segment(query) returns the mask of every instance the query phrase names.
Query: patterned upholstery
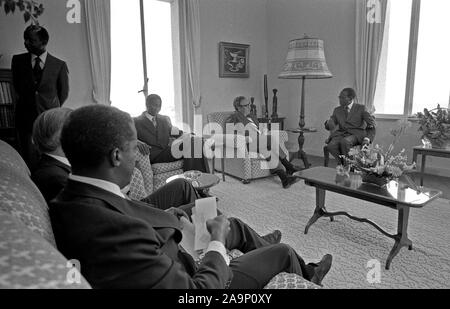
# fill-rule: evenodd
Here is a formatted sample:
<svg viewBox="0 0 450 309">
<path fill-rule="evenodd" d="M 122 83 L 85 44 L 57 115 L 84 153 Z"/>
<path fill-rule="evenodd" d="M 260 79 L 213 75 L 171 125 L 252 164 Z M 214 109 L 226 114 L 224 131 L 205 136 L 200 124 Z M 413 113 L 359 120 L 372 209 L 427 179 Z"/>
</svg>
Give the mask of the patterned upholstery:
<svg viewBox="0 0 450 309">
<path fill-rule="evenodd" d="M 0 155 L 1 153 L 0 164 L 2 165 L 11 167 L 11 168 L 20 172 L 26 175 L 30 175 L 31 174 L 26 164 L 19 154 L 17 153 L 15 149 L 5 142 L 1 140 L 0 141 Z"/>
<path fill-rule="evenodd" d="M 248 153 L 246 145 L 243 145 L 241 139 L 236 139 L 234 147 L 237 149 L 243 149 L 245 152 L 245 158 L 225 158 L 225 173 L 246 181 L 249 181 L 253 179 L 263 178 L 272 176 L 267 163 L 261 155 L 251 155 Z M 225 128 L 227 118 L 233 114 L 233 112 L 216 112 L 208 115 L 207 118 L 209 123 L 217 123 L 223 128 Z M 289 153 L 285 145 L 288 141 L 288 134 L 284 131 L 279 131 L 279 138 L 282 150 L 288 155 Z M 222 171 L 221 159 L 215 158 L 215 165 L 217 170 Z M 257 157 L 259 158 L 252 158 Z"/>
<path fill-rule="evenodd" d="M 183 161 L 181 160 L 173 162 L 167 163 L 152 164 L 152 168 L 155 174 L 161 174 L 169 172 L 176 170 L 182 170 L 183 168 Z"/>
<path fill-rule="evenodd" d="M 67 280 L 68 270 L 67 265 L 68 261 L 53 247 L 38 235 L 30 231 L 19 221 L 7 213 L 0 211 L 0 289 L 68 289 L 72 288 L 81 289 L 86 289 L 91 287 L 81 275 L 81 284 L 70 284 Z"/>
<path fill-rule="evenodd" d="M 48 207 L 41 193 L 31 180 L 28 175 L 23 175 L 20 171 L 0 165 L 0 173 L 2 176 L 0 179 L 0 210 L 8 213 L 21 221 L 31 230 L 39 234 L 55 247 L 55 241 L 48 212 Z"/>
<path fill-rule="evenodd" d="M 321 287 L 311 282 L 296 274 L 280 273 L 271 280 L 265 288 L 266 289 L 321 289 Z"/>
</svg>

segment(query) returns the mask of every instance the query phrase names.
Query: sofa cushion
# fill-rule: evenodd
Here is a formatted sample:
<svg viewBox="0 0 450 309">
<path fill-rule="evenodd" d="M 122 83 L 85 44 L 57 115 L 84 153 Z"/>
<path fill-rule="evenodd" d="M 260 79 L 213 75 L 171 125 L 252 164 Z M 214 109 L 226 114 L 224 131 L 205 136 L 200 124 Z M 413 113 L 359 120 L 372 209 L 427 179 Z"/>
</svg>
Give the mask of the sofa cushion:
<svg viewBox="0 0 450 309">
<path fill-rule="evenodd" d="M 48 207 L 41 193 L 36 186 L 31 180 L 28 175 L 24 175 L 21 171 L 16 170 L 0 165 L 0 173 L 3 177 L 0 177 L 0 210 L 10 214 L 21 221 L 27 227 L 32 231 L 38 233 L 52 245 L 56 247 L 48 211 Z"/>
<path fill-rule="evenodd" d="M 176 170 L 183 169 L 183 162 L 182 160 L 178 160 L 178 161 L 167 163 L 152 164 L 152 167 L 154 174 L 161 174 L 170 172 Z"/>
<path fill-rule="evenodd" d="M 29 169 L 24 161 L 17 151 L 12 147 L 4 141 L 0 140 L 0 165 L 11 168 L 26 175 L 30 175 L 31 174 Z"/>
<path fill-rule="evenodd" d="M 321 287 L 311 282 L 296 274 L 281 273 L 276 276 L 266 285 L 265 289 L 321 289 Z"/>
<path fill-rule="evenodd" d="M 38 235 L 30 231 L 19 221 L 7 213 L 0 211 L 0 289 L 55 289 L 59 288 L 70 289 L 85 289 L 90 287 L 86 280 L 81 276 L 76 275 L 68 278 L 80 279 L 81 283 L 76 283 L 70 284 L 67 278 L 71 270 L 68 266 L 68 261 L 50 244 Z"/>
</svg>

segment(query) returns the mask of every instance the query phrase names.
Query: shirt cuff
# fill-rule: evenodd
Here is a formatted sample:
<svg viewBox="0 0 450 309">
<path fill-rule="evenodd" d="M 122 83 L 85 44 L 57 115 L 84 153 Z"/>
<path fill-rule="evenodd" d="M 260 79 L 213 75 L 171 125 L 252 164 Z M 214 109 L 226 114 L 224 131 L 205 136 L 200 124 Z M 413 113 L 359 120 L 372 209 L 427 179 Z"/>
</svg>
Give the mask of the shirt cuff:
<svg viewBox="0 0 450 309">
<path fill-rule="evenodd" d="M 227 252 L 225 246 L 219 241 L 211 241 L 208 246 L 206 253 L 212 251 L 219 252 L 217 253 L 221 254 L 225 261 L 228 267 L 230 263 L 230 260 L 227 254 Z"/>
</svg>

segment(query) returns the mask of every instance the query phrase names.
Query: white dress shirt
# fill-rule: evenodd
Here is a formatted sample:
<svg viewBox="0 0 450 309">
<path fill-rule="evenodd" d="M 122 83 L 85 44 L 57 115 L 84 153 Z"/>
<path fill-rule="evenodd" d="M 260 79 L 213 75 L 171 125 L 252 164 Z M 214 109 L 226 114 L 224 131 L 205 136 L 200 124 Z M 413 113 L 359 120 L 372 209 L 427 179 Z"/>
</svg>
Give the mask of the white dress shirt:
<svg viewBox="0 0 450 309">
<path fill-rule="evenodd" d="M 148 120 L 153 123 L 156 128 L 157 123 L 156 118 L 156 116 L 153 116 L 148 113 L 148 112 L 145 112 L 145 115 Z"/>
<path fill-rule="evenodd" d="M 69 179 L 75 181 L 84 183 L 89 184 L 102 189 L 118 196 L 122 198 L 127 199 L 120 189 L 118 185 L 104 180 L 93 178 L 81 176 L 73 175 L 69 175 Z M 217 252 L 222 255 L 228 266 L 230 262 L 227 255 L 225 245 L 218 241 L 211 241 L 208 246 L 206 252 L 213 251 Z"/>
<path fill-rule="evenodd" d="M 40 59 L 40 65 L 41 69 L 44 69 L 48 53 L 46 50 L 44 53 L 39 56 Z M 35 60 L 38 56 L 33 54 L 31 54 L 31 64 L 33 69 L 35 65 Z"/>
<path fill-rule="evenodd" d="M 45 154 L 47 155 L 66 165 L 70 167 L 71 167 L 71 165 L 67 158 L 65 157 L 63 157 L 47 153 Z"/>
</svg>

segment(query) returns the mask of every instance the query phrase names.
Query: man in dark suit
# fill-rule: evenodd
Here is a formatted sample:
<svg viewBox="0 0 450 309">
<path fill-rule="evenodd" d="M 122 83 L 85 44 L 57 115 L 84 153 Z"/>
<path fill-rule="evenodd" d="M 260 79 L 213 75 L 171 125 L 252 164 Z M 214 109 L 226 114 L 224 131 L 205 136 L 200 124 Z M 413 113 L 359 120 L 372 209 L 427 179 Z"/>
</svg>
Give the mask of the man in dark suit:
<svg viewBox="0 0 450 309">
<path fill-rule="evenodd" d="M 146 105 L 147 111 L 134 120 L 138 136 L 138 140 L 147 144 L 151 147 L 150 158 L 150 163 L 164 163 L 173 162 L 182 159 L 181 157 L 175 157 L 171 147 L 175 143 L 184 142 L 176 149 L 182 150 L 185 143 L 191 143 L 191 150 L 196 150 L 195 145 L 199 153 L 195 153 L 188 156 L 183 156 L 183 167 L 184 171 L 197 170 L 205 173 L 209 173 L 209 166 L 207 161 L 203 154 L 202 140 L 196 141 L 194 137 L 185 138 L 176 140 L 183 136 L 183 132 L 172 126 L 170 118 L 159 114 L 161 110 L 162 100 L 157 94 L 150 94 L 146 100 Z"/>
<path fill-rule="evenodd" d="M 64 123 L 72 111 L 67 108 L 54 108 L 39 115 L 34 124 L 32 140 L 41 156 L 36 169 L 32 173 L 32 179 L 39 189 L 48 203 L 57 196 L 62 189 L 66 186 L 69 176 L 72 172 L 71 166 L 62 149 L 60 141 L 60 135 Z M 179 179 L 165 185 L 142 200 L 143 202 L 155 205 L 164 210 L 174 207 L 178 207 L 194 203 L 196 199 L 200 198 L 197 192 L 187 180 Z M 185 209 L 189 212 L 189 208 Z"/>
<path fill-rule="evenodd" d="M 91 105 L 74 111 L 64 125 L 61 136 L 62 147 L 72 166 L 73 173 L 70 177 L 67 185 L 52 203 L 50 214 L 58 248 L 68 259 L 77 259 L 81 264 L 81 272 L 94 288 L 262 288 L 279 272 L 292 272 L 302 275 L 307 279 L 319 284 L 331 266 L 331 256 L 326 255 L 319 264 L 306 264 L 288 245 L 277 244 L 279 239 L 261 237 L 241 221 L 221 216 L 207 222 L 207 227 L 212 239 L 199 266 L 179 246 L 182 236 L 182 229 L 187 220 L 183 213 L 178 210 L 172 214 L 139 202 L 127 200 L 118 189 L 129 182 L 134 165 L 137 148 L 137 134 L 131 117 L 115 108 L 97 105 Z M 225 252 L 225 246 L 229 249 L 238 249 L 247 253 L 229 263 Z"/>
<path fill-rule="evenodd" d="M 27 27 L 24 33 L 25 46 L 28 52 L 23 54 L 13 56 L 12 63 L 13 84 L 18 97 L 16 109 L 16 124 L 22 155 L 32 170 L 35 162 L 31 140 L 32 127 L 35 120 L 39 114 L 49 109 L 62 106 L 68 97 L 69 89 L 68 69 L 65 62 L 49 54 L 46 50 L 49 39 L 49 35 L 46 29 L 40 26 L 32 25 Z"/>
<path fill-rule="evenodd" d="M 353 88 L 344 88 L 339 95 L 340 106 L 335 109 L 331 117 L 325 124 L 325 128 L 332 132 L 327 142 L 327 147 L 330 153 L 335 157 L 339 164 L 343 164 L 342 154 L 344 156 L 348 155 L 349 150 L 356 145 L 369 145 L 373 140 L 376 133 L 376 125 L 375 118 L 366 110 L 366 106 L 355 103 L 356 93 Z"/>
<path fill-rule="evenodd" d="M 297 177 L 292 176 L 292 174 L 298 171 L 287 159 L 287 156 L 281 148 L 277 139 L 274 140 L 276 145 L 272 145 L 272 140 L 274 137 L 259 130 L 259 123 L 256 117 L 250 113 L 251 109 L 249 100 L 245 96 L 240 96 L 234 99 L 233 105 L 236 111 L 225 121 L 228 124 L 234 124 L 238 134 L 248 137 L 256 136 L 256 141 L 253 145 L 257 147 L 256 149 L 258 153 L 264 153 L 264 149 L 262 149 L 262 141 L 266 142 L 268 152 L 266 158 L 270 165 L 272 160 L 276 157 L 277 166 L 271 169 L 271 173 L 278 175 L 282 183 L 283 188 L 289 188 L 291 185 L 299 180 Z M 251 149 L 253 141 L 248 140 L 247 147 Z M 238 127 L 235 125 L 242 125 L 242 128 Z"/>
</svg>

